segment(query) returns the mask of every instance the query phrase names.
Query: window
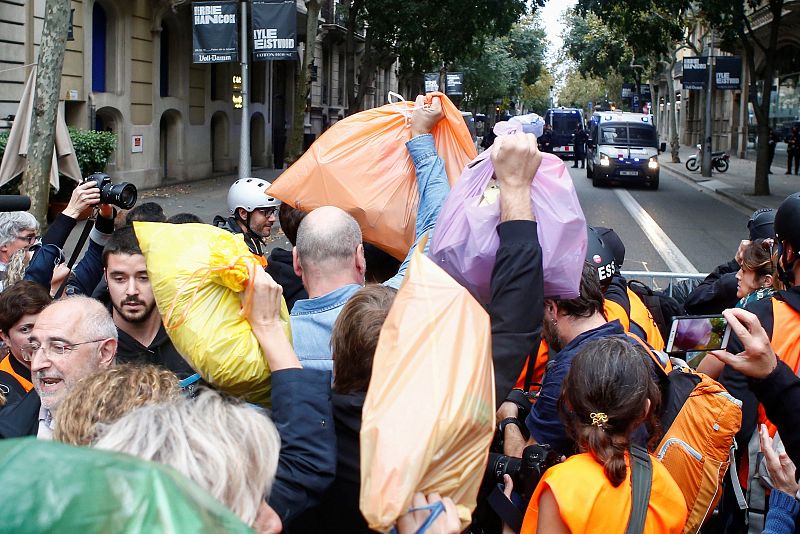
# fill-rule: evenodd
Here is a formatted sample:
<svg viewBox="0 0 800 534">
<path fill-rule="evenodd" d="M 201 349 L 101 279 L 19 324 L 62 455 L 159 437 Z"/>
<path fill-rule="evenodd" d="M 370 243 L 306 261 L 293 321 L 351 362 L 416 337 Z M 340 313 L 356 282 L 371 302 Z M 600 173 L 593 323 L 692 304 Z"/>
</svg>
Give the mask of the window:
<svg viewBox="0 0 800 534">
<path fill-rule="evenodd" d="M 92 16 L 92 75 L 91 84 L 93 92 L 106 92 L 107 39 L 108 26 L 106 13 L 104 9 L 99 3 L 95 2 L 93 7 Z"/>
</svg>

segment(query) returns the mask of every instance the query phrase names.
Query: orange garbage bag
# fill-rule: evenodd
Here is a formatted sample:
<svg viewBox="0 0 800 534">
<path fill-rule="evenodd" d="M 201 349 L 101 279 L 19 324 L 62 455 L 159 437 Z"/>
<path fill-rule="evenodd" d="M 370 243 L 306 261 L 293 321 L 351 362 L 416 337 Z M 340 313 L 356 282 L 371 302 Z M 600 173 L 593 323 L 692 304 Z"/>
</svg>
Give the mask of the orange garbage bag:
<svg viewBox="0 0 800 534">
<path fill-rule="evenodd" d="M 269 189 L 268 193 L 297 208 L 307 212 L 324 205 L 336 206 L 350 213 L 361 226 L 364 240 L 374 244 L 398 259 L 404 259 L 415 238 L 415 219 L 419 197 L 413 162 L 405 146 L 411 136 L 408 120 L 414 108 L 414 102 L 402 101 L 358 113 L 337 122 L 316 140 L 305 154 L 277 179 Z M 435 96 L 441 97 L 444 117 L 432 131 L 438 155 L 443 159 L 450 185 L 456 182 L 466 164 L 477 156 L 475 146 L 459 109 L 443 93 L 429 93 L 426 97 L 427 103 Z"/>
<path fill-rule="evenodd" d="M 360 435 L 361 471 L 360 509 L 372 529 L 386 533 L 409 508 L 413 494 L 418 491 L 428 494 L 434 492 L 453 499 L 457 506 L 464 528 L 469 524 L 486 464 L 494 429 L 494 378 L 491 354 L 490 320 L 486 312 L 471 294 L 422 253 L 424 242 L 414 254 L 404 281 L 382 328 L 374 358 L 372 375 L 363 410 Z"/>
</svg>

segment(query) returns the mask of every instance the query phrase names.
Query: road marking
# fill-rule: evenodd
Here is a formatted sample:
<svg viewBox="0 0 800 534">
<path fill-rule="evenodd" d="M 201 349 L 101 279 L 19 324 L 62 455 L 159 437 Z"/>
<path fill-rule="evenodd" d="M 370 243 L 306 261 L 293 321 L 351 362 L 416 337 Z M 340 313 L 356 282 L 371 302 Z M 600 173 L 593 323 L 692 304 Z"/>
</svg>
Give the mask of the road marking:
<svg viewBox="0 0 800 534">
<path fill-rule="evenodd" d="M 663 259 L 670 270 L 674 272 L 697 273 L 698 271 L 688 259 L 648 213 L 642 207 L 627 190 L 616 188 L 615 193 L 623 205 L 640 227 L 658 253 Z"/>
</svg>

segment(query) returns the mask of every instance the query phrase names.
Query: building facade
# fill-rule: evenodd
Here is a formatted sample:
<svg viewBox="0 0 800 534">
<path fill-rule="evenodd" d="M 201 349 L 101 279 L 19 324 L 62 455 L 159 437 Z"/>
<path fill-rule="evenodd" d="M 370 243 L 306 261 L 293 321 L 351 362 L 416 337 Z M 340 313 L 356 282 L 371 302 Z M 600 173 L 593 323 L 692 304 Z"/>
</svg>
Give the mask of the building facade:
<svg viewBox="0 0 800 534">
<path fill-rule="evenodd" d="M 176 6 L 166 0 L 71 0 L 74 39 L 67 42 L 61 86 L 61 101 L 68 126 L 115 132 L 118 144 L 107 171 L 117 180 L 129 181 L 140 187 L 153 187 L 166 183 L 194 180 L 237 171 L 242 120 L 250 121 L 252 166 L 257 167 L 281 166 L 287 138 L 292 122 L 298 61 L 251 62 L 250 67 L 250 110 L 247 118 L 232 100 L 241 71 L 239 63 L 211 64 L 192 64 L 192 30 L 189 1 Z M 15 114 L 31 64 L 36 62 L 43 22 L 45 0 L 0 0 L 0 32 L 5 37 L 0 43 L 0 119 Z M 315 40 L 315 76 L 306 107 L 305 133 L 317 136 L 347 112 L 344 82 L 344 40 L 326 38 L 327 31 L 319 32 Z M 397 85 L 395 64 L 376 73 L 377 87 L 370 88 L 374 94 Z M 300 57 L 305 40 L 305 5 L 298 0 L 297 25 Z M 322 12 L 336 12 L 335 0 L 325 0 L 331 5 Z M 365 105 L 379 104 L 382 100 L 374 96 Z M 0 127 L 9 127 L 10 122 L 0 121 Z M 321 19 L 323 29 L 329 23 Z"/>
</svg>

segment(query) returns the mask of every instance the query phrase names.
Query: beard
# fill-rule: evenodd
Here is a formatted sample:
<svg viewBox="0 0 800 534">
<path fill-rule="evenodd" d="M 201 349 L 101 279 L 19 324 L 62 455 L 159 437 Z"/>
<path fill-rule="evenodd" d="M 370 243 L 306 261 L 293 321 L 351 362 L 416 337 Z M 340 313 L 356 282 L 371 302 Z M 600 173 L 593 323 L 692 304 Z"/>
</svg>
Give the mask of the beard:
<svg viewBox="0 0 800 534">
<path fill-rule="evenodd" d="M 558 334 L 557 326 L 555 326 L 554 322 L 545 318 L 542 327 L 542 334 L 544 339 L 547 343 L 551 354 L 559 352 L 563 349 L 563 347 Z"/>
<path fill-rule="evenodd" d="M 148 320 L 156 308 L 155 300 L 151 301 L 149 304 L 139 299 L 134 298 L 132 299 L 125 299 L 118 304 L 116 303 L 112 303 L 115 310 L 127 323 L 142 323 Z M 125 308 L 125 304 L 128 304 L 133 303 L 141 305 L 141 307 L 134 311 Z"/>
</svg>

